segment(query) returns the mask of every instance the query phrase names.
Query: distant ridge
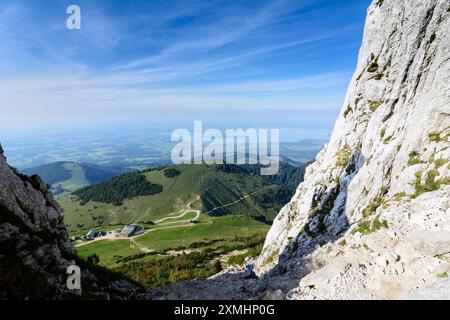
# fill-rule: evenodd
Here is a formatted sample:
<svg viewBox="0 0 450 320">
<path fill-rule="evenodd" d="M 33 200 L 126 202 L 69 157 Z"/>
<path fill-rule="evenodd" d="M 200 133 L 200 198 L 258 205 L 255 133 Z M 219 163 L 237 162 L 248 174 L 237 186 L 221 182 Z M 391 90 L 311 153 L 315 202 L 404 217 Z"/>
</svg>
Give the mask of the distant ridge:
<svg viewBox="0 0 450 320">
<path fill-rule="evenodd" d="M 22 170 L 23 173 L 27 175 L 39 175 L 43 180 L 43 181 L 51 186 L 50 190 L 56 198 L 60 197 L 84 187 L 107 180 L 113 177 L 129 171 L 129 170 L 120 167 L 104 166 L 94 164 L 65 161 L 60 161 Z"/>
</svg>

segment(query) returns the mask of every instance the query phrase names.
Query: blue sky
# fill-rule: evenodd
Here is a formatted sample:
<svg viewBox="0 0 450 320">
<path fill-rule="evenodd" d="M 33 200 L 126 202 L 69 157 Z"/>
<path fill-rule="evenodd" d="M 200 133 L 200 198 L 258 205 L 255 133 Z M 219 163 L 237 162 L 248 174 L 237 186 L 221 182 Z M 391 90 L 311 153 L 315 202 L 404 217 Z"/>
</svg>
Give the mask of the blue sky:
<svg viewBox="0 0 450 320">
<path fill-rule="evenodd" d="M 348 84 L 355 67 L 369 0 L 342 0 L 212 1 L 122 0 L 51 1 L 47 0 L 2 1 L 0 7 L 0 128 L 17 131 L 25 127 L 44 127 L 146 123 L 164 123 L 200 120 L 227 125 L 290 127 L 301 126 L 331 128 L 342 104 Z M 66 30 L 66 7 L 72 4 L 80 5 L 82 30 Z"/>
</svg>

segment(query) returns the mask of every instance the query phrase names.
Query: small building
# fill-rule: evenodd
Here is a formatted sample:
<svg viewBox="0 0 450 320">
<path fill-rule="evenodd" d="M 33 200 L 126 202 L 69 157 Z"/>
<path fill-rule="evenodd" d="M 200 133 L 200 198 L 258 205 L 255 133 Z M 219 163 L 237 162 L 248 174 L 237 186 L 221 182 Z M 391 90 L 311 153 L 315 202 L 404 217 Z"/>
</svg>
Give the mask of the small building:
<svg viewBox="0 0 450 320">
<path fill-rule="evenodd" d="M 127 225 L 126 225 L 122 228 L 122 232 L 126 234 L 129 237 L 140 234 L 144 232 L 144 228 L 140 226 L 131 224 Z"/>
<path fill-rule="evenodd" d="M 98 236 L 99 234 L 100 233 L 96 230 L 90 230 L 86 235 L 86 239 L 92 240 Z"/>
</svg>

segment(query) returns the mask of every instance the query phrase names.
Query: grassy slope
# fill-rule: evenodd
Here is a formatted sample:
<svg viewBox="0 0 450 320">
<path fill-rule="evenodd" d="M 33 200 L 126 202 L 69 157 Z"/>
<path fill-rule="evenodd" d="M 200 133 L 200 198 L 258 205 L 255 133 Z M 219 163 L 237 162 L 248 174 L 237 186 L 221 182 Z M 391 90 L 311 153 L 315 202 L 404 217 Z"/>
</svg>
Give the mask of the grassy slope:
<svg viewBox="0 0 450 320">
<path fill-rule="evenodd" d="M 59 200 L 66 212 L 65 221 L 71 225 L 69 229 L 76 230 L 76 223 L 84 223 L 83 228 L 97 224 L 100 216 L 104 217 L 103 226 L 97 229 L 107 231 L 120 227 L 120 223 L 131 222 L 154 221 L 156 225 L 142 224 L 153 231 L 130 239 L 100 240 L 77 247 L 77 254 L 84 259 L 94 254 L 99 256 L 101 265 L 123 273 L 149 287 L 192 278 L 210 275 L 210 262 L 237 249 L 242 250 L 247 244 L 242 238 L 263 239 L 270 226 L 257 220 L 250 215 L 262 213 L 271 216 L 270 212 L 264 210 L 254 197 L 249 197 L 228 207 L 208 213 L 211 207 L 234 202 L 242 197 L 266 187 L 265 192 L 272 193 L 273 185 L 260 176 L 247 173 L 227 173 L 220 171 L 215 167 L 196 165 L 184 165 L 175 167 L 182 173 L 172 178 L 167 178 L 161 169 L 143 173 L 150 182 L 163 186 L 163 193 L 126 200 L 121 206 L 89 202 L 84 206 L 80 206 L 76 198 L 71 195 Z M 203 209 L 199 220 L 194 224 L 187 224 L 186 220 L 194 218 L 197 214 L 191 211 L 182 217 L 177 217 L 189 207 L 194 209 Z M 159 272 L 170 273 L 170 278 L 161 280 Z M 72 232 L 73 235 L 85 233 L 88 229 Z M 196 260 L 196 268 L 186 267 Z M 187 254 L 176 257 L 181 251 Z M 106 226 L 109 224 L 119 224 L 116 226 Z M 247 252 L 240 255 L 246 256 Z"/>
<path fill-rule="evenodd" d="M 90 184 L 81 165 L 74 163 L 64 163 L 64 167 L 70 172 L 71 178 L 59 183 L 54 184 L 52 187 L 55 188 L 61 188 L 70 192 L 74 191 Z"/>
<path fill-rule="evenodd" d="M 190 207 L 208 209 L 233 202 L 246 195 L 258 190 L 272 186 L 261 177 L 244 174 L 229 174 L 217 171 L 210 167 L 199 165 L 182 165 L 177 167 L 181 174 L 172 178 L 166 178 L 161 170 L 154 170 L 143 173 L 150 182 L 163 186 L 163 192 L 154 195 L 138 197 L 124 201 L 121 206 L 115 206 L 111 204 L 95 202 L 90 201 L 82 207 L 75 196 L 70 195 L 60 199 L 59 201 L 65 212 L 65 221 L 71 231 L 104 225 L 129 223 L 134 222 L 139 223 L 157 220 L 170 215 L 175 215 L 198 196 L 201 196 L 201 206 L 199 201 L 193 203 Z M 216 211 L 213 214 L 242 214 L 265 215 L 272 219 L 278 209 L 267 210 L 262 208 L 251 196 L 244 200 L 224 209 Z M 270 192 L 270 189 L 265 189 L 265 192 Z"/>
<path fill-rule="evenodd" d="M 76 248 L 79 256 L 85 259 L 89 256 L 95 253 L 100 257 L 100 264 L 109 267 L 114 266 L 118 260 L 124 257 L 133 255 L 150 250 L 156 250 L 175 249 L 180 246 L 186 247 L 195 242 L 217 239 L 222 240 L 215 244 L 215 246 L 228 244 L 232 243 L 236 235 L 243 236 L 250 236 L 257 233 L 268 231 L 269 226 L 263 223 L 257 221 L 249 217 L 239 216 L 212 217 L 202 214 L 198 224 L 168 229 L 164 229 L 165 225 L 157 228 L 162 228 L 131 239 L 112 240 L 103 240 L 94 242 Z"/>
</svg>

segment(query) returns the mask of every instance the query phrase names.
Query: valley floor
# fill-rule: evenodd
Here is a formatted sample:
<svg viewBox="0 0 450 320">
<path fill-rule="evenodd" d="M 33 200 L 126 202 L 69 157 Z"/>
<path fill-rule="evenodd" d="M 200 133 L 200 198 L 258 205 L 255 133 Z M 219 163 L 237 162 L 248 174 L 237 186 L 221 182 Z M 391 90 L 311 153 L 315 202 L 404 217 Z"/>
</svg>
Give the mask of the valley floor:
<svg viewBox="0 0 450 320">
<path fill-rule="evenodd" d="M 144 225 L 148 228 L 144 233 L 127 238 L 118 237 L 114 230 L 120 229 L 122 225 L 96 228 L 108 234 L 90 241 L 77 241 L 75 245 L 79 256 L 87 261 L 94 255 L 99 258 L 98 264 L 123 274 L 149 288 L 195 278 L 205 278 L 213 275 L 229 266 L 234 265 L 238 268 L 244 264 L 244 259 L 251 256 L 256 257 L 260 253 L 269 225 L 258 221 L 249 216 L 237 215 L 214 217 L 197 209 L 193 205 L 200 198 L 196 196 L 179 211 L 171 213 L 165 217 L 155 221 L 153 225 Z M 233 205 L 235 202 L 226 205 Z"/>
</svg>

